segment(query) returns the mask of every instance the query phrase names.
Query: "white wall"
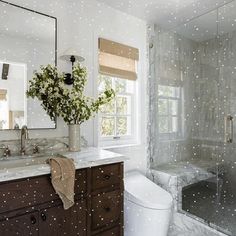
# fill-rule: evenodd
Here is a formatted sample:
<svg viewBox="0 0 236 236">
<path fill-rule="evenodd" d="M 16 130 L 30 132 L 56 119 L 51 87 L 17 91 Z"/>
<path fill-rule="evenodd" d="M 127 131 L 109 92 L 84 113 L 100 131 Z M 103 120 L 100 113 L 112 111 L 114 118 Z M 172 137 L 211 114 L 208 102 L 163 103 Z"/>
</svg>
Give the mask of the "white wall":
<svg viewBox="0 0 236 236">
<path fill-rule="evenodd" d="M 134 147 L 114 149 L 112 150 L 127 154 L 132 160 L 126 169 L 132 169 L 139 166 L 141 170 L 145 171 L 146 163 L 145 155 L 146 127 L 145 123 L 146 119 L 146 103 L 145 99 L 147 74 L 146 69 L 146 22 L 113 9 L 94 0 L 67 0 L 51 1 L 43 0 L 39 1 L 25 0 L 10 0 L 18 5 L 22 4 L 26 7 L 58 17 L 58 52 L 61 53 L 70 46 L 75 46 L 81 51 L 81 55 L 85 57 L 85 66 L 87 66 L 89 73 L 87 91 L 88 95 L 97 95 L 97 88 L 98 54 L 97 41 L 100 36 L 133 46 L 139 48 L 140 52 L 140 59 L 138 69 L 138 78 L 140 98 L 139 102 L 140 106 L 139 114 L 140 130 L 140 145 Z M 88 141 L 89 145 L 97 145 L 97 135 L 98 131 L 96 119 L 87 122 L 83 125 L 81 133 Z M 59 137 L 67 135 L 67 126 L 59 119 L 57 130 L 33 131 L 30 134 L 31 138 L 38 137 Z M 0 140 L 13 139 L 17 138 L 15 131 L 4 131 L 0 133 Z M 59 60 L 59 67 L 64 69 L 69 67 Z"/>
</svg>

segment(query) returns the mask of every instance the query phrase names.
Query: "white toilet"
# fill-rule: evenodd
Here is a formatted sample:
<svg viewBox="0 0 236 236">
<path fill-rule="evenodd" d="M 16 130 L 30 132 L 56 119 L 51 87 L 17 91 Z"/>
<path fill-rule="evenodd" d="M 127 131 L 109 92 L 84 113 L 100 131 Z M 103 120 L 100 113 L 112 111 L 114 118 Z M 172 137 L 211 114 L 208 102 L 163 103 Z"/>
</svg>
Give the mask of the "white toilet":
<svg viewBox="0 0 236 236">
<path fill-rule="evenodd" d="M 168 232 L 169 224 L 171 219 L 172 213 L 172 206 L 173 200 L 171 195 L 166 191 L 151 181 L 139 172 L 129 172 L 125 178 L 124 182 L 125 186 L 124 203 L 125 201 L 124 209 L 125 236 L 167 236 Z"/>
</svg>

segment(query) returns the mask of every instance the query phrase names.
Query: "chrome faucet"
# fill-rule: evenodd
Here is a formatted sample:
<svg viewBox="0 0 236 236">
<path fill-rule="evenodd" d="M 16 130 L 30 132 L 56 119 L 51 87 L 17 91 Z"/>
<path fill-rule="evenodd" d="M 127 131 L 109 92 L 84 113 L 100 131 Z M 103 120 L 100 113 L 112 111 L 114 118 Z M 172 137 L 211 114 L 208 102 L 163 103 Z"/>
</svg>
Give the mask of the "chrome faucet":
<svg viewBox="0 0 236 236">
<path fill-rule="evenodd" d="M 27 140 L 29 136 L 28 133 L 28 129 L 26 125 L 24 125 L 23 127 L 22 125 L 21 132 L 21 136 L 20 134 L 21 138 L 21 151 L 20 149 L 21 155 L 25 155 L 26 153 L 26 146 L 25 148 L 26 138 Z"/>
</svg>

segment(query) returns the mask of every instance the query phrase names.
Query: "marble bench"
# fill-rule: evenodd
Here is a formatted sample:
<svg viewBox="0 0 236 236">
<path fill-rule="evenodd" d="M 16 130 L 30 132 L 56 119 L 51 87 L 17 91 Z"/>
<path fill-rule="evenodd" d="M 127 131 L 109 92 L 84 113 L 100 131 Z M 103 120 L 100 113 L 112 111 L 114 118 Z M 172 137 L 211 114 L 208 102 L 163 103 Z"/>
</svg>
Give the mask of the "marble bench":
<svg viewBox="0 0 236 236">
<path fill-rule="evenodd" d="M 149 174 L 149 178 L 153 180 L 157 184 L 172 194 L 174 201 L 174 206 L 175 210 L 182 210 L 182 190 L 183 188 L 202 181 L 206 181 L 217 184 L 217 176 L 225 172 L 224 164 L 220 163 L 220 164 L 213 160 L 194 159 L 190 161 L 184 161 L 165 164 L 154 167 L 150 169 Z"/>
</svg>

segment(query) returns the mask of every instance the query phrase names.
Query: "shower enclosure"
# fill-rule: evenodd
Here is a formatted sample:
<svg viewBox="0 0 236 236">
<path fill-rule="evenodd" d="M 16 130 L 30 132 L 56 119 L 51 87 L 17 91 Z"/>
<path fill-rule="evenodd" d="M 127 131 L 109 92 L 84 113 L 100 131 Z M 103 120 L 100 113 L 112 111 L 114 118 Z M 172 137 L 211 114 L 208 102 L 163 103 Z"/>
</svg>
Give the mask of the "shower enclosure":
<svg viewBox="0 0 236 236">
<path fill-rule="evenodd" d="M 150 78 L 149 82 L 150 104 L 149 108 L 150 114 L 149 144 L 150 156 L 150 167 L 158 176 L 158 181 L 172 193 L 176 202 L 175 207 L 179 212 L 183 212 L 229 235 L 236 235 L 236 138 L 235 134 L 236 114 L 236 1 L 232 1 L 224 5 L 220 6 L 197 17 L 186 19 L 175 27 L 170 29 L 165 29 L 155 25 L 150 37 Z M 161 178 L 167 175 L 170 177 L 166 182 Z M 175 184 L 176 192 L 172 189 Z M 173 180 L 171 185 L 169 180 Z"/>
</svg>

